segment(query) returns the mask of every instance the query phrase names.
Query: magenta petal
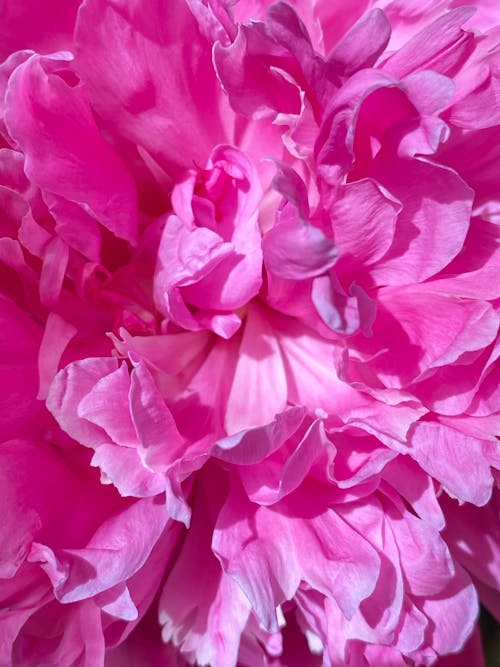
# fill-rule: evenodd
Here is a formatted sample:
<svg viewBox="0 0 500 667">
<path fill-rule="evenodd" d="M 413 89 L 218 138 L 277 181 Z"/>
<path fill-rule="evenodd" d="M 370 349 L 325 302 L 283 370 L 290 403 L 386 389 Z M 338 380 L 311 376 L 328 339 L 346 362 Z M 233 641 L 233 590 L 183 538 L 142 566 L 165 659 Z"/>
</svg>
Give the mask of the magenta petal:
<svg viewBox="0 0 500 667">
<path fill-rule="evenodd" d="M 111 133 L 126 138 L 145 149 L 162 168 L 175 172 L 192 167 L 193 161 L 204 165 L 213 146 L 226 140 L 225 119 L 221 118 L 220 109 L 222 99 L 211 64 L 210 46 L 200 37 L 195 20 L 185 2 L 175 0 L 167 5 L 157 0 L 151 4 L 147 12 L 130 0 L 119 6 L 111 0 L 93 0 L 84 4 L 79 13 L 76 34 L 77 53 L 76 66 L 88 90 L 90 100 Z M 194 152 L 185 153 L 186 144 L 196 147 Z"/>
<path fill-rule="evenodd" d="M 4 298 L 0 298 L 0 423 L 4 441 L 36 431 L 40 404 L 37 405 L 36 399 L 38 388 L 38 351 L 42 338 L 42 332 L 37 324 L 13 302 Z"/>
<path fill-rule="evenodd" d="M 2 46 L 0 53 L 0 61 L 10 54 L 21 49 L 32 49 L 42 53 L 47 53 L 70 47 L 72 42 L 72 35 L 78 7 L 80 3 L 76 0 L 56 0 L 49 5 L 39 0 L 28 0 L 20 4 L 10 4 L 2 7 L 0 38 Z"/>
<path fill-rule="evenodd" d="M 135 243 L 137 227 L 136 195 L 134 183 L 126 167 L 98 131 L 83 86 L 71 87 L 56 71 L 62 68 L 68 68 L 69 55 L 63 53 L 60 58 L 33 56 L 16 70 L 10 80 L 6 116 L 9 132 L 22 148 L 26 157 L 26 171 L 29 178 L 43 189 L 77 204 L 103 225 L 118 236 Z"/>
</svg>

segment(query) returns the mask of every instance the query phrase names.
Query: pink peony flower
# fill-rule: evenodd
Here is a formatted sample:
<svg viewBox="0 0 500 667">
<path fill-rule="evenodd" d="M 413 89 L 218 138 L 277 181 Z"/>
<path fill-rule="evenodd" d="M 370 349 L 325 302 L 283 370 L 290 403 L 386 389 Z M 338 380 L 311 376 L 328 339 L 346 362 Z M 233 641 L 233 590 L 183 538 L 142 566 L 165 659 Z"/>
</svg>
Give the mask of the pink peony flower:
<svg viewBox="0 0 500 667">
<path fill-rule="evenodd" d="M 499 443 L 500 427 L 499 36 L 500 10 L 491 0 L 416 2 L 412 0 L 292 0 L 288 3 L 263 0 L 91 0 L 44 3 L 5 3 L 0 10 L 0 321 L 1 489 L 4 517 L 0 555 L 0 667 L 125 667 L 197 665 L 215 667 L 459 667 L 484 665 L 478 623 L 479 603 L 500 620 Z"/>
</svg>

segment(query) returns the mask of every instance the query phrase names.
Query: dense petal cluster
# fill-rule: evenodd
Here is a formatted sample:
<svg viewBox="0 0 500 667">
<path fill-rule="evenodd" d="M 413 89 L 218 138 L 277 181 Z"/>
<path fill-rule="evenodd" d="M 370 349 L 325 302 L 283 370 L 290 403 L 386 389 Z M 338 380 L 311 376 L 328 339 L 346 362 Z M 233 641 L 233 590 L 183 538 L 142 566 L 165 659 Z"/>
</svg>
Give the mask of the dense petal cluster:
<svg viewBox="0 0 500 667">
<path fill-rule="evenodd" d="M 2 513 L 0 556 L 0 667 L 181 667 L 191 665 L 218 667 L 457 667 L 483 664 L 477 625 L 479 601 L 500 619 L 500 181 L 500 8 L 493 1 L 416 0 L 49 0 L 8 1 L 0 9 L 0 462 Z"/>
</svg>

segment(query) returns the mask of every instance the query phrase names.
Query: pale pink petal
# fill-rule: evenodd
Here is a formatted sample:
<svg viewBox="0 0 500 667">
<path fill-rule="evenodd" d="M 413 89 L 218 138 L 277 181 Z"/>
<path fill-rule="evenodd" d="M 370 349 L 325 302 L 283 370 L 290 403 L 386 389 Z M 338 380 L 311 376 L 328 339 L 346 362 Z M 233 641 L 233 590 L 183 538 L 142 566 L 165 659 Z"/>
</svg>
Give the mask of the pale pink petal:
<svg viewBox="0 0 500 667">
<path fill-rule="evenodd" d="M 373 326 L 373 338 L 364 340 L 358 335 L 355 346 L 365 354 L 379 353 L 370 365 L 388 387 L 403 387 L 410 382 L 423 380 L 432 375 L 435 370 L 452 365 L 466 353 L 481 351 L 493 341 L 498 331 L 497 316 L 489 303 L 471 301 L 412 287 L 397 289 L 388 288 L 379 292 L 379 310 Z"/>
<path fill-rule="evenodd" d="M 462 297 L 483 300 L 490 300 L 497 299 L 500 295 L 494 277 L 500 268 L 500 230 L 498 226 L 482 219 L 472 218 L 470 222 L 468 233 L 461 251 L 445 270 L 433 278 L 431 287 L 437 291 L 451 293 Z"/>
<path fill-rule="evenodd" d="M 179 433 L 175 422 L 149 371 L 142 362 L 135 366 L 130 379 L 130 414 L 139 443 L 142 449 L 141 453 L 148 468 L 155 470 L 161 469 L 181 454 L 184 441 Z"/>
<path fill-rule="evenodd" d="M 338 252 L 333 241 L 326 236 L 321 229 L 309 221 L 309 207 L 307 191 L 304 182 L 294 170 L 283 164 L 277 164 L 278 171 L 272 183 L 273 187 L 283 196 L 283 201 L 277 213 L 274 225 L 265 235 L 262 244 L 265 264 L 268 270 L 277 277 L 290 280 L 303 280 L 325 272 L 335 264 Z"/>
<path fill-rule="evenodd" d="M 144 466 L 137 449 L 125 447 L 112 443 L 103 443 L 96 447 L 91 461 L 92 465 L 99 468 L 101 483 L 114 485 L 122 497 L 149 497 L 161 494 L 165 491 L 166 482 L 163 474 L 156 474 Z"/>
<path fill-rule="evenodd" d="M 423 421 L 416 424 L 410 438 L 411 449 L 410 454 L 426 472 L 436 479 L 454 496 L 477 505 L 483 505 L 490 499 L 493 482 L 485 441 L 469 437 L 452 428 L 436 422 Z"/>
<path fill-rule="evenodd" d="M 221 501 L 220 493 L 223 489 L 222 480 L 216 477 L 202 479 L 197 490 L 193 520 L 190 530 L 174 565 L 169 573 L 161 595 L 159 606 L 163 641 L 172 641 L 188 659 L 219 667 L 236 664 L 240 635 L 249 617 L 250 605 L 234 579 L 226 575 L 211 550 L 210 545 L 214 520 Z M 217 485 L 210 490 L 206 482 Z"/>
<path fill-rule="evenodd" d="M 350 335 L 359 330 L 366 336 L 371 336 L 371 328 L 376 315 L 377 306 L 375 301 L 368 296 L 364 289 L 355 283 L 351 283 L 348 293 L 344 290 L 334 272 L 330 272 L 330 274 L 317 277 L 313 280 L 311 292 L 311 299 L 319 316 L 328 328 L 341 334 Z"/>
<path fill-rule="evenodd" d="M 311 502 L 310 514 L 305 517 L 295 515 L 294 505 L 283 505 L 283 510 L 256 506 L 248 502 L 239 490 L 233 489 L 231 500 L 222 511 L 214 531 L 213 548 L 220 558 L 227 573 L 234 577 L 250 600 L 255 613 L 269 630 L 276 631 L 277 627 L 275 607 L 294 595 L 301 579 L 307 582 L 316 589 L 334 597 L 347 617 L 352 616 L 362 600 L 372 592 L 379 567 L 379 559 L 365 540 L 358 535 L 332 510 L 315 512 Z M 349 555 L 353 548 L 357 554 L 354 564 Z"/>
<path fill-rule="evenodd" d="M 404 513 L 401 519 L 390 520 L 400 557 L 401 566 L 404 573 L 407 590 L 412 596 L 431 596 L 444 589 L 453 578 L 455 574 L 455 567 L 445 542 L 441 538 L 438 532 L 410 513 Z"/>
<path fill-rule="evenodd" d="M 438 531 L 442 530 L 445 525 L 445 520 L 441 506 L 438 500 L 434 481 L 408 456 L 403 457 L 399 456 L 390 462 L 384 469 L 383 474 L 384 479 L 388 480 L 395 490 L 409 502 L 421 519 Z"/>
<path fill-rule="evenodd" d="M 286 405 L 286 374 L 277 338 L 269 329 L 265 311 L 256 304 L 249 307 L 247 315 L 236 368 L 226 408 L 225 427 L 228 435 L 250 428 L 271 422 L 275 416 L 283 411 Z"/>
<path fill-rule="evenodd" d="M 268 270 L 275 275 L 283 279 L 292 280 L 302 280 L 313 277 L 329 270 L 336 262 L 338 252 L 333 242 L 325 236 L 321 230 L 305 220 L 301 220 L 292 205 L 286 203 L 272 229 L 268 231 L 263 240 L 264 261 Z"/>
<path fill-rule="evenodd" d="M 89 446 L 96 446 L 109 441 L 103 429 L 78 415 L 78 409 L 80 402 L 94 387 L 103 377 L 117 371 L 118 367 L 118 360 L 111 358 L 89 358 L 69 365 L 57 373 L 51 385 L 47 399 L 47 407 L 52 413 L 63 430 L 71 436 Z"/>
<path fill-rule="evenodd" d="M 128 508 L 104 521 L 91 538 L 84 549 L 52 549 L 45 545 L 34 542 L 29 555 L 29 562 L 39 562 L 53 584 L 56 598 L 64 602 L 70 602 L 85 599 L 110 588 L 132 576 L 142 567 L 163 530 L 167 520 L 164 506 L 159 499 L 142 499 L 135 502 Z M 134 533 L 135 539 L 131 541 L 129 535 Z"/>
<path fill-rule="evenodd" d="M 462 569 L 457 564 L 457 575 L 449 585 L 438 596 L 420 599 L 418 605 L 429 619 L 433 622 L 432 635 L 432 646 L 438 654 L 443 654 L 460 651 L 475 627 L 478 611 L 477 594 L 469 579 Z"/>
<path fill-rule="evenodd" d="M 106 432 L 110 439 L 120 445 L 132 447 L 137 443 L 136 433 L 130 417 L 126 410 L 128 403 L 128 392 L 130 385 L 129 373 L 126 363 L 122 362 L 116 370 L 100 378 L 92 388 L 82 396 L 77 408 L 77 415 L 101 428 Z"/>
<path fill-rule="evenodd" d="M 418 69 L 433 69 L 439 72 L 446 73 L 446 69 L 467 56 L 468 39 L 461 27 L 472 15 L 474 10 L 470 7 L 461 7 L 444 14 L 412 38 L 389 59 L 384 65 L 384 69 L 399 77 L 402 77 Z"/>
<path fill-rule="evenodd" d="M 341 488 L 349 488 L 360 484 L 378 474 L 384 469 L 386 465 L 396 457 L 398 453 L 386 447 L 372 436 L 368 436 L 361 431 L 350 429 L 337 433 L 333 433 L 331 437 L 336 449 L 335 457 L 332 464 L 333 468 L 332 476 Z"/>
<path fill-rule="evenodd" d="M 350 183 L 338 190 L 330 211 L 334 236 L 340 255 L 336 269 L 341 275 L 354 265 L 356 269 L 360 265 L 369 266 L 381 259 L 389 249 L 392 243 L 397 223 L 397 218 L 402 205 L 384 192 L 376 182 L 367 179 Z"/>
<path fill-rule="evenodd" d="M 435 663 L 436 667 L 469 667 L 473 665 L 476 667 L 485 667 L 485 661 L 482 643 L 482 637 L 478 625 L 476 625 L 474 632 L 466 643 L 464 648 L 456 655 L 449 655 L 441 658 Z"/>
</svg>

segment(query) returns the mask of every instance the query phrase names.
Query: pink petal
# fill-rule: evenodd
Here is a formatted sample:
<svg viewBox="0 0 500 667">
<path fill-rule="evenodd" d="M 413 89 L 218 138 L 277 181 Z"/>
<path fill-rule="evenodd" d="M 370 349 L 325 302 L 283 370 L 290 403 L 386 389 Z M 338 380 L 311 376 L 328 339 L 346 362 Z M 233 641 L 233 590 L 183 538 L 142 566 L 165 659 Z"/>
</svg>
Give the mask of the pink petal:
<svg viewBox="0 0 500 667">
<path fill-rule="evenodd" d="M 77 333 L 77 329 L 61 317 L 55 313 L 51 312 L 48 317 L 40 347 L 38 356 L 39 382 L 38 398 L 43 400 L 47 398 L 49 387 L 58 369 L 62 355 L 68 344 Z"/>
<path fill-rule="evenodd" d="M 373 169 L 373 176 L 387 188 L 404 205 L 398 217 L 393 243 L 386 256 L 373 271 L 373 275 L 378 284 L 406 284 L 421 281 L 435 274 L 446 266 L 461 251 L 468 229 L 472 204 L 473 193 L 457 174 L 450 170 L 417 160 L 393 160 Z"/>
<path fill-rule="evenodd" d="M 282 446 L 285 441 L 297 430 L 303 420 L 304 410 L 300 408 L 291 408 L 279 414 L 271 423 L 264 426 L 241 431 L 235 434 L 219 440 L 211 447 L 211 454 L 222 460 L 241 465 L 248 465 L 260 462 L 274 451 Z"/>
<path fill-rule="evenodd" d="M 483 505 L 490 499 L 493 480 L 488 459 L 485 452 L 485 443 L 477 439 L 468 437 L 456 430 L 437 422 L 423 421 L 415 425 L 411 438 L 411 455 L 425 471 L 436 479 L 454 496 L 477 505 Z"/>
<path fill-rule="evenodd" d="M 350 183 L 338 189 L 336 197 L 330 210 L 335 241 L 340 253 L 340 257 L 336 270 L 340 273 L 345 272 L 350 264 L 372 265 L 383 257 L 389 249 L 392 243 L 397 223 L 398 214 L 401 210 L 401 204 L 384 192 L 376 182 L 370 179 L 366 179 Z"/>
<path fill-rule="evenodd" d="M 226 572 L 235 578 L 249 599 L 256 614 L 270 631 L 277 631 L 275 612 L 276 606 L 294 595 L 301 579 L 307 582 L 316 589 L 334 597 L 347 617 L 352 616 L 362 600 L 372 592 L 379 567 L 379 559 L 369 545 L 358 535 L 332 510 L 314 512 L 308 517 L 296 516 L 292 506 L 283 505 L 283 511 L 251 505 L 239 491 L 233 490 L 231 498 L 220 514 L 214 533 L 212 545 L 222 562 Z M 352 562 L 352 551 L 356 550 L 356 562 Z"/>
<path fill-rule="evenodd" d="M 193 522 L 164 586 L 159 604 L 163 641 L 173 640 L 186 656 L 196 656 L 197 662 L 222 667 L 236 664 L 240 636 L 249 616 L 249 603 L 235 581 L 223 572 L 210 547 L 213 523 L 219 500 L 220 481 L 216 478 L 209 481 L 216 486 L 211 491 L 201 482 L 195 503 Z"/>
<path fill-rule="evenodd" d="M 135 502 L 128 508 L 104 521 L 83 549 L 51 549 L 43 544 L 33 543 L 29 558 L 30 562 L 39 562 L 53 584 L 56 597 L 63 602 L 69 602 L 85 599 L 110 588 L 132 576 L 143 565 L 163 530 L 167 519 L 163 504 L 156 499 L 142 499 Z M 131 541 L 129 535 L 134 533 L 135 539 Z"/>
<path fill-rule="evenodd" d="M 40 300 L 44 306 L 51 307 L 56 305 L 60 296 L 67 267 L 69 256 L 68 246 L 58 237 L 54 237 L 47 246 L 45 250 L 39 286 Z"/>
<path fill-rule="evenodd" d="M 485 662 L 482 643 L 482 637 L 478 625 L 476 625 L 474 632 L 466 643 L 464 648 L 457 655 L 449 655 L 441 658 L 435 663 L 436 667 L 470 667 L 474 664 L 474 667 L 485 667 Z"/>
<path fill-rule="evenodd" d="M 110 358 L 88 358 L 69 365 L 57 373 L 51 385 L 47 399 L 46 405 L 58 422 L 62 429 L 77 440 L 89 446 L 97 446 L 109 440 L 102 428 L 79 416 L 78 409 L 80 402 L 94 387 L 103 377 L 117 371 L 118 363 L 116 359 Z"/>
<path fill-rule="evenodd" d="M 275 275 L 283 279 L 292 280 L 304 280 L 315 276 L 329 270 L 336 262 L 338 252 L 333 242 L 325 236 L 321 230 L 310 223 L 299 218 L 296 211 L 289 204 L 282 209 L 279 219 L 270 231 L 264 236 L 263 243 L 264 260 L 268 270 Z"/>
<path fill-rule="evenodd" d="M 419 519 L 415 518 L 413 514 L 404 513 L 401 519 L 390 520 L 400 557 L 401 566 L 404 573 L 407 590 L 413 595 L 426 597 L 436 595 L 446 587 L 455 575 L 455 568 L 446 544 L 435 530 Z"/>
<path fill-rule="evenodd" d="M 151 374 L 143 363 L 138 363 L 132 372 L 130 388 L 130 413 L 146 465 L 153 470 L 161 469 L 176 458 L 182 452 L 181 448 L 184 443 L 171 413 L 168 409 L 163 398 L 155 384 Z"/>
<path fill-rule="evenodd" d="M 443 654 L 460 651 L 475 627 L 478 611 L 478 604 L 476 591 L 461 568 L 457 565 L 457 576 L 439 596 L 420 599 L 419 605 L 423 612 L 433 623 L 432 646 L 438 654 Z"/>
<path fill-rule="evenodd" d="M 444 14 L 418 33 L 401 48 L 384 65 L 384 69 L 401 78 L 417 69 L 433 69 L 438 71 L 448 65 L 448 59 L 459 58 L 467 48 L 467 41 L 461 27 L 472 15 L 474 10 L 470 7 L 460 7 Z M 454 54 L 454 48 L 458 53 Z"/>
<path fill-rule="evenodd" d="M 343 37 L 330 54 L 327 62 L 334 71 L 346 76 L 350 75 L 357 70 L 373 66 L 386 47 L 390 37 L 391 29 L 390 23 L 382 10 L 375 8 L 363 15 Z"/>
<path fill-rule="evenodd" d="M 138 440 L 130 416 L 127 412 L 128 400 L 128 393 L 130 386 L 130 379 L 127 364 L 123 361 L 116 370 L 100 378 L 90 391 L 83 396 L 78 405 L 77 412 L 78 416 L 100 427 L 106 432 L 110 439 L 120 445 L 134 447 Z"/>
<path fill-rule="evenodd" d="M 16 70 L 9 83 L 9 93 L 5 118 L 11 135 L 24 150 L 26 162 L 26 172 L 31 181 L 47 191 L 76 203 L 119 237 L 135 242 L 137 221 L 135 186 L 129 173 L 120 159 L 101 135 L 96 125 L 83 86 L 70 87 L 56 71 L 67 69 L 70 56 L 62 54 L 60 58 L 33 56 Z"/>
<path fill-rule="evenodd" d="M 403 387 L 410 382 L 424 380 L 439 369 L 451 366 L 466 353 L 480 351 L 490 344 L 496 335 L 498 326 L 497 316 L 487 302 L 465 300 L 415 287 L 406 287 L 399 289 L 388 288 L 379 292 L 379 310 L 373 326 L 373 336 L 370 340 L 357 337 L 356 346 L 366 354 L 379 354 L 370 365 L 388 387 Z"/>
<path fill-rule="evenodd" d="M 455 557 L 475 579 L 480 581 L 493 590 L 498 590 L 500 583 L 500 526 L 498 520 L 497 502 L 494 497 L 491 503 L 483 507 L 479 508 L 467 503 L 460 505 L 454 500 L 447 498 L 442 498 L 442 504 L 446 519 L 446 527 L 443 534 Z"/>
<path fill-rule="evenodd" d="M 222 98 L 211 63 L 210 45 L 200 37 L 196 23 L 186 3 L 180 0 L 175 0 L 167 5 L 157 0 L 151 4 L 147 13 L 130 0 L 120 7 L 111 1 L 93 0 L 84 4 L 79 13 L 76 32 L 77 57 L 76 67 L 88 90 L 91 103 L 112 135 L 124 138 L 144 148 L 164 170 L 173 175 L 194 164 L 205 164 L 212 147 L 227 140 L 226 120 L 221 110 Z M 187 143 L 194 148 L 188 152 L 184 149 Z"/>
<path fill-rule="evenodd" d="M 70 47 L 72 42 L 72 36 L 79 0 L 56 0 L 49 6 L 41 0 L 28 0 L 20 4 L 10 4 L 2 7 L 1 19 L 0 42 L 2 46 L 0 53 L 0 60 L 2 60 L 13 52 L 22 49 L 32 49 L 43 53 L 47 53 Z"/>
<path fill-rule="evenodd" d="M 100 469 L 102 484 L 113 484 L 122 497 L 134 497 L 139 498 L 155 496 L 164 492 L 166 484 L 164 476 L 160 474 L 156 474 L 144 466 L 137 449 L 123 447 L 114 443 L 103 443 L 96 447 L 91 461 L 92 465 Z"/>
<path fill-rule="evenodd" d="M 417 463 L 407 456 L 398 456 L 385 467 L 383 474 L 384 479 L 388 480 L 395 490 L 409 502 L 421 519 L 438 531 L 442 530 L 446 524 L 441 507 L 438 501 L 434 481 L 420 467 Z"/>
<path fill-rule="evenodd" d="M 271 185 L 283 196 L 284 200 L 277 214 L 275 224 L 265 235 L 262 244 L 265 264 L 269 271 L 279 278 L 291 280 L 303 280 L 325 272 L 335 264 L 337 257 L 337 250 L 333 242 L 317 227 L 308 220 L 309 214 L 308 198 L 305 184 L 294 170 L 283 164 L 278 164 L 278 172 Z"/>
<path fill-rule="evenodd" d="M 223 88 L 227 91 L 232 108 L 238 113 L 256 120 L 274 116 L 278 113 L 299 113 L 300 109 L 299 91 L 295 85 L 289 82 L 278 72 L 273 71 L 268 64 L 274 60 L 278 63 L 283 61 L 286 50 L 267 35 L 262 24 L 240 25 L 235 41 L 229 46 L 225 47 L 216 43 L 214 50 L 215 67 Z"/>
<path fill-rule="evenodd" d="M 252 304 L 248 311 L 237 363 L 226 408 L 225 425 L 227 433 L 231 435 L 239 431 L 269 423 L 284 410 L 286 403 L 286 375 L 277 339 L 269 329 L 265 313 L 257 304 Z"/>
</svg>

